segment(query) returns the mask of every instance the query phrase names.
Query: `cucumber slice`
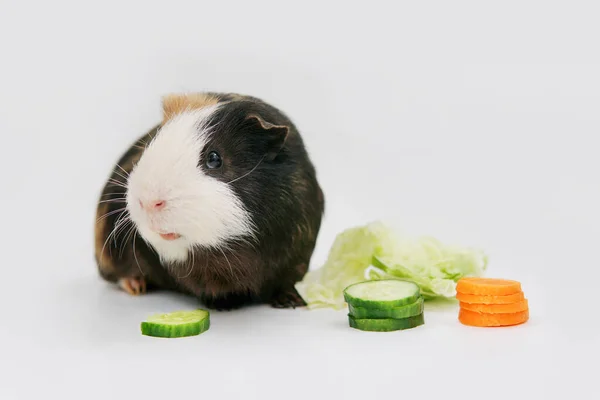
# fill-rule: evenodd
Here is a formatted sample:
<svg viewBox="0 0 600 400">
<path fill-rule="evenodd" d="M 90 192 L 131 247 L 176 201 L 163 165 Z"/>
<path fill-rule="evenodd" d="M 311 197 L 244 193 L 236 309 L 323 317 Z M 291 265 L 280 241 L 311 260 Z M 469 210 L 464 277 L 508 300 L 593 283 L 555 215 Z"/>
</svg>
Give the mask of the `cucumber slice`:
<svg viewBox="0 0 600 400">
<path fill-rule="evenodd" d="M 372 308 L 358 307 L 351 304 L 348 305 L 350 315 L 357 319 L 387 319 L 385 318 L 400 319 L 407 318 L 421 314 L 424 310 L 424 300 L 421 296 L 416 302 L 404 306 L 380 309 Z"/>
<path fill-rule="evenodd" d="M 198 335 L 208 330 L 210 326 L 210 313 L 205 310 L 199 309 L 191 311 L 178 311 L 170 313 L 153 315 L 141 324 L 141 331 L 143 335 L 156 337 L 173 338 L 184 337 Z"/>
<path fill-rule="evenodd" d="M 355 318 L 351 315 L 348 315 L 350 327 L 364 331 L 385 332 L 409 329 L 424 325 L 424 314 L 417 314 L 419 315 L 401 319 L 359 319 Z"/>
<path fill-rule="evenodd" d="M 391 279 L 386 280 L 375 280 L 356 283 L 347 287 L 344 291 L 344 298 L 347 303 L 357 307 L 361 307 L 383 309 L 404 306 L 416 302 L 420 297 L 420 287 L 413 282 Z"/>
</svg>

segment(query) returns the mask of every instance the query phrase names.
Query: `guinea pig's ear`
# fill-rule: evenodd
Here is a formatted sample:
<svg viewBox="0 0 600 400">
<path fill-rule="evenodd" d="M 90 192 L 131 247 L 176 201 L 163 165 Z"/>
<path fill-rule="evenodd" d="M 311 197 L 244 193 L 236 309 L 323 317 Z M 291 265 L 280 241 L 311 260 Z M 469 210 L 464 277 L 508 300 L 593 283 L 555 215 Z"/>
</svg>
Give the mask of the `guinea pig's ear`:
<svg viewBox="0 0 600 400">
<path fill-rule="evenodd" d="M 271 161 L 275 158 L 282 148 L 289 132 L 289 127 L 284 125 L 275 125 L 265 120 L 257 114 L 249 114 L 245 119 L 250 122 L 254 128 L 258 129 L 267 141 L 267 150 L 266 159 Z"/>
</svg>

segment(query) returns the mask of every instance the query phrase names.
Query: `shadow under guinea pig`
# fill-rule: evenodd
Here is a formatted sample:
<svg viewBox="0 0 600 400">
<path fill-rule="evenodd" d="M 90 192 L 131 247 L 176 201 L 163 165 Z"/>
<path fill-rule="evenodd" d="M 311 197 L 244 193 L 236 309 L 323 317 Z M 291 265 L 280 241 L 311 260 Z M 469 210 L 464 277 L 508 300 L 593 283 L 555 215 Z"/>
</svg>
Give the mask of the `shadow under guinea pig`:
<svg viewBox="0 0 600 400">
<path fill-rule="evenodd" d="M 45 337 L 49 340 L 55 335 L 61 335 L 61 343 L 67 339 L 71 345 L 84 344 L 91 344 L 98 348 L 115 344 L 137 343 L 148 338 L 142 335 L 140 329 L 141 322 L 153 314 L 166 313 L 182 310 L 206 309 L 210 312 L 211 322 L 211 331 L 231 329 L 237 335 L 260 328 L 260 324 L 252 323 L 257 314 L 256 309 L 271 309 L 265 305 L 251 305 L 229 311 L 220 311 L 209 309 L 192 296 L 166 291 L 155 290 L 139 296 L 132 296 L 122 290 L 116 285 L 105 282 L 95 276 L 84 279 L 71 280 L 60 287 L 55 298 L 57 303 L 52 306 L 57 316 L 54 326 L 56 329 Z"/>
</svg>

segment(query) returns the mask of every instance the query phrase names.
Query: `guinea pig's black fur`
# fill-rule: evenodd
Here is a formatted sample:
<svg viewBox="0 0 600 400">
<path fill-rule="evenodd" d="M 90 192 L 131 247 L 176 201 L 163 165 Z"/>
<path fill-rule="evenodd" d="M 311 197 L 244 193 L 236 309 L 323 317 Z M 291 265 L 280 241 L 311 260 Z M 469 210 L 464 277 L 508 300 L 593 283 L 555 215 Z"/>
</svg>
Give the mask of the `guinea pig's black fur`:
<svg viewBox="0 0 600 400">
<path fill-rule="evenodd" d="M 104 188 L 97 209 L 97 220 L 95 228 L 95 257 L 100 275 L 107 281 L 117 283 L 131 294 L 139 294 L 152 289 L 174 290 L 196 296 L 209 308 L 225 310 L 253 303 L 268 303 L 275 307 L 293 307 L 306 305 L 293 287 L 307 272 L 321 224 L 324 208 L 324 196 L 317 179 L 315 170 L 296 127 L 284 113 L 259 99 L 235 94 L 206 93 L 198 96 L 209 104 L 222 103 L 221 107 L 210 117 L 210 125 L 214 131 L 210 139 L 210 146 L 205 146 L 203 152 L 215 148 L 229 158 L 229 164 L 217 171 L 206 170 L 205 165 L 198 165 L 207 174 L 229 184 L 251 216 L 256 229 L 255 238 L 240 238 L 228 241 L 225 246 L 196 248 L 183 269 L 161 261 L 157 253 L 136 231 L 132 223 L 124 227 L 123 220 L 127 177 L 161 127 L 162 123 L 156 126 L 131 146 L 119 160 Z M 197 96 L 193 107 L 203 107 Z"/>
</svg>

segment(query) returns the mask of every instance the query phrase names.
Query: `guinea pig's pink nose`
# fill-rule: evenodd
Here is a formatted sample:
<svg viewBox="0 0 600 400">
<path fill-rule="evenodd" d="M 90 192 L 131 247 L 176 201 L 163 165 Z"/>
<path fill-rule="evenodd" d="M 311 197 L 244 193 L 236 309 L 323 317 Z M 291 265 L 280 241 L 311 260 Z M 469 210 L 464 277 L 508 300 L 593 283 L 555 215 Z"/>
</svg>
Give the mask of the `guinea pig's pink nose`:
<svg viewBox="0 0 600 400">
<path fill-rule="evenodd" d="M 158 200 L 151 203 L 153 208 L 156 210 L 159 210 L 165 207 L 166 202 L 163 200 Z"/>
<path fill-rule="evenodd" d="M 144 210 L 151 211 L 158 211 L 164 208 L 166 204 L 166 201 L 162 200 L 155 200 L 147 202 L 144 202 L 140 200 L 140 205 Z"/>
</svg>

